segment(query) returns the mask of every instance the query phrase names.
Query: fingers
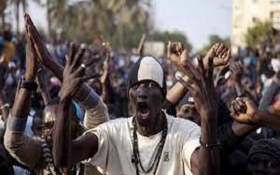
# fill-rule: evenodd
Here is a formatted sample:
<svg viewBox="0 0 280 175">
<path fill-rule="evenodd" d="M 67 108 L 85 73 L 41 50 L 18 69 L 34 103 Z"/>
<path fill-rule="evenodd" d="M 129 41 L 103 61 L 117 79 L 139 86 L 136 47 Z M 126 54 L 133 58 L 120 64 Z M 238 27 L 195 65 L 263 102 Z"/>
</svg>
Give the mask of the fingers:
<svg viewBox="0 0 280 175">
<path fill-rule="evenodd" d="M 224 48 L 224 45 L 219 43 L 218 44 L 217 49 L 215 51 L 216 54 L 220 54 Z"/>
<path fill-rule="evenodd" d="M 170 57 L 172 53 L 173 54 L 174 54 L 178 56 L 182 54 L 182 53 L 185 49 L 182 43 L 180 42 L 173 42 L 169 41 L 167 47 L 167 56 Z"/>
<path fill-rule="evenodd" d="M 214 58 L 213 57 L 209 57 L 208 66 L 208 67 L 207 71 L 206 76 L 209 80 L 213 81 L 213 71 L 214 67 L 213 60 Z"/>
<path fill-rule="evenodd" d="M 255 105 L 253 101 L 247 97 L 244 97 L 240 99 L 243 101 L 243 104 L 244 102 L 247 107 L 251 107 L 255 108 Z"/>
<path fill-rule="evenodd" d="M 70 52 L 69 56 L 66 56 L 66 66 L 67 66 L 71 65 L 75 57 L 77 50 L 76 45 L 73 43 L 71 43 L 70 46 Z"/>
<path fill-rule="evenodd" d="M 200 85 L 199 80 L 202 80 L 203 75 L 201 74 L 189 60 L 186 60 L 183 62 L 183 66 L 186 74 L 193 83 L 199 86 Z"/>
<path fill-rule="evenodd" d="M 194 91 L 194 87 L 188 82 L 184 81 L 181 77 L 177 79 L 179 80 L 178 81 L 186 88 L 192 93 Z"/>
<path fill-rule="evenodd" d="M 200 71 L 202 74 L 203 75 L 205 75 L 205 68 L 203 63 L 203 59 L 199 56 L 197 58 L 199 67 L 198 67 Z"/>
<path fill-rule="evenodd" d="M 97 74 L 88 75 L 83 77 L 82 80 L 83 82 L 88 80 L 97 78 L 101 77 L 101 74 L 95 73 Z"/>
<path fill-rule="evenodd" d="M 171 47 L 171 41 L 168 41 L 167 48 L 167 57 L 169 58 L 171 55 L 171 51 L 170 53 Z"/>
<path fill-rule="evenodd" d="M 73 62 L 72 61 L 70 65 L 76 68 L 81 65 L 83 56 L 85 52 L 86 48 L 86 45 L 84 44 L 82 44 L 77 52 L 74 57 Z"/>
<path fill-rule="evenodd" d="M 225 54 L 223 57 L 224 59 L 225 65 L 228 64 L 228 63 L 231 58 L 231 50 L 229 49 Z"/>
<path fill-rule="evenodd" d="M 89 67 L 100 60 L 100 57 L 92 57 L 91 60 L 85 63 L 84 63 L 86 67 Z M 107 59 L 106 57 L 105 61 Z"/>
</svg>

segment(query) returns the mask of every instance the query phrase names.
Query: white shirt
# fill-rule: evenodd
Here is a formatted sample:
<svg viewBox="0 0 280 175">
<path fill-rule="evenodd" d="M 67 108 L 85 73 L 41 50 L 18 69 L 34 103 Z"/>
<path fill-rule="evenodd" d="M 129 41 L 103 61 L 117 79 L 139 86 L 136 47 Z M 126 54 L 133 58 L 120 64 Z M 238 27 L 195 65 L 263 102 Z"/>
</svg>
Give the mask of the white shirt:
<svg viewBox="0 0 280 175">
<path fill-rule="evenodd" d="M 121 118 L 104 123 L 95 128 L 88 131 L 93 133 L 98 136 L 99 142 L 98 151 L 93 158 L 88 161 L 92 164 L 99 167 L 109 175 L 129 175 L 136 174 L 135 164 L 131 162 L 133 152 L 132 143 L 133 129 L 132 118 Z M 169 175 L 173 174 L 180 175 L 192 175 L 190 165 L 191 154 L 200 146 L 199 139 L 201 132 L 200 127 L 190 121 L 178 118 L 175 118 L 166 114 L 168 125 L 168 132 L 165 143 L 157 170 L 156 175 Z M 154 160 L 155 152 L 157 151 L 156 147 L 160 141 L 162 133 L 160 133 L 147 137 L 137 134 L 138 138 L 138 144 L 141 161 L 146 171 L 151 165 Z M 141 169 L 139 165 L 140 174 L 146 174 L 141 171 Z M 152 174 L 153 170 L 148 173 L 148 174 Z"/>
</svg>

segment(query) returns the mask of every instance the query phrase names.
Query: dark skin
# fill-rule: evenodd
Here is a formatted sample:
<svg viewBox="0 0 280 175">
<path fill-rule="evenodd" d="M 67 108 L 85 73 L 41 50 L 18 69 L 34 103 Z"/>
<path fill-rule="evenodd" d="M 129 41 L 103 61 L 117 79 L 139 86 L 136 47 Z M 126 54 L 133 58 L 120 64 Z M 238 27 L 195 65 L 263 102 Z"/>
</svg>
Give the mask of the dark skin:
<svg viewBox="0 0 280 175">
<path fill-rule="evenodd" d="M 255 105 L 253 101 L 248 98 L 239 98 L 233 102 L 233 112 L 234 110 L 233 116 L 234 120 L 235 120 L 241 123 L 247 124 L 251 124 L 257 125 L 254 127 L 260 126 L 264 126 L 262 125 L 268 126 L 277 131 L 280 131 L 280 120 L 278 111 L 280 111 L 280 102 L 278 99 L 273 105 L 269 106 L 265 111 L 258 110 L 257 106 Z M 244 107 L 246 107 L 244 112 Z"/>
<path fill-rule="evenodd" d="M 7 118 L 8 118 L 9 108 L 8 106 L 5 106 L 6 100 L 6 98 L 3 92 L 4 85 L 5 81 L 5 73 L 7 68 L 3 65 L 0 65 L 0 106 L 2 107 L 1 111 L 2 110 L 3 121 L 6 122 Z"/>
<path fill-rule="evenodd" d="M 47 84 L 46 69 L 42 66 L 41 65 L 38 71 L 36 79 L 38 86 L 38 90 L 41 94 L 43 99 L 44 105 L 47 105 L 51 98 L 50 99 L 50 95 L 47 89 Z"/>
<path fill-rule="evenodd" d="M 79 70 L 80 64 L 75 64 L 78 60 L 70 57 L 64 71 L 64 79 L 68 79 L 67 84 L 63 82 L 66 85 L 71 87 L 61 89 L 61 94 L 62 94 L 58 111 L 59 117 L 55 125 L 53 147 L 55 156 L 54 160 L 58 166 L 69 167 L 80 161 L 94 156 L 98 149 L 98 139 L 96 135 L 92 133 L 89 133 L 74 140 L 71 140 L 69 136 L 67 137 L 66 133 L 70 131 L 70 127 L 68 123 L 70 122 L 69 111 L 69 104 L 74 95 L 72 92 L 76 91 L 83 80 L 84 74 L 83 70 Z M 163 96 L 160 89 L 157 84 L 151 81 L 142 81 L 133 86 L 129 91 L 130 99 L 135 112 L 134 115 L 136 118 L 137 131 L 141 134 L 148 136 L 153 135 L 163 130 L 162 120 L 164 116 L 161 111 L 161 107 L 163 102 Z M 199 106 L 199 110 L 202 120 L 202 134 L 201 139 L 203 143 L 208 143 L 212 144 L 217 142 L 217 128 L 216 124 L 217 120 L 217 105 L 215 101 L 213 101 L 215 93 L 212 93 L 215 91 L 213 81 L 213 69 L 209 71 L 198 71 L 192 68 L 189 72 L 197 74 L 201 80 L 195 79 L 194 83 L 197 88 L 190 88 L 190 90 L 196 99 L 195 104 Z M 192 154 L 191 159 L 192 170 L 194 174 L 218 174 L 218 170 L 217 165 L 219 164 L 218 151 L 215 149 L 208 149 L 201 147 Z M 187 62 L 185 66 L 189 68 L 191 63 Z M 212 62 L 210 61 L 209 67 L 213 68 Z M 203 65 L 199 65 L 201 69 L 204 69 Z M 146 107 L 141 107 L 144 102 Z M 197 86 L 201 84 L 201 88 Z"/>
<path fill-rule="evenodd" d="M 179 42 L 169 42 L 167 48 L 167 56 L 170 61 L 181 71 L 185 73 L 185 74 L 182 79 L 185 81 L 192 81 L 192 77 L 188 77 L 188 75 L 184 68 L 184 61 L 189 59 L 188 54 L 188 50 L 184 48 L 184 46 Z M 208 61 L 211 55 L 213 58 L 213 66 L 215 67 L 222 66 L 226 66 L 228 63 L 231 57 L 229 49 L 224 45 L 219 43 L 213 45 L 209 51 L 208 51 L 206 56 L 203 59 L 203 63 L 205 67 L 206 70 L 208 66 Z M 182 99 L 184 95 L 188 92 L 188 89 L 183 86 L 180 82 L 177 82 L 168 92 L 166 98 L 169 101 L 173 104 L 175 104 Z"/>
<path fill-rule="evenodd" d="M 203 64 L 204 64 L 206 70 L 208 69 L 206 63 L 208 61 L 204 61 L 205 59 L 210 60 L 209 59 L 212 53 L 213 62 L 213 66 L 225 66 L 229 62 L 230 56 L 230 51 L 224 48 L 227 48 L 222 44 L 216 44 L 211 47 L 211 48 L 207 53 L 207 54 L 203 59 Z M 187 73 L 186 75 L 169 90 L 167 94 L 167 100 L 171 102 L 173 104 L 177 104 L 184 96 L 188 91 L 188 89 L 184 82 L 188 82 L 188 81 L 192 82 L 189 77 Z M 187 54 L 186 56 L 187 51 L 181 51 L 181 52 L 174 49 L 172 50 L 168 45 L 169 52 L 170 57 L 169 58 L 173 64 L 175 64 L 180 70 L 183 69 L 184 65 L 184 60 L 187 60 Z M 251 125 L 234 122 L 232 125 L 232 129 L 236 136 L 245 136 L 249 134 L 254 131 L 256 127 Z M 179 46 L 174 47 L 180 48 Z M 182 54 L 177 54 L 175 53 L 180 53 Z M 193 76 L 195 75 L 190 75 Z"/>
<path fill-rule="evenodd" d="M 97 137 L 93 134 L 89 134 L 82 136 L 75 140 L 70 137 L 71 133 L 71 124 L 70 112 L 69 108 L 71 103 L 72 98 L 73 98 L 83 82 L 87 79 L 85 75 L 85 68 L 81 66 L 82 62 L 82 58 L 85 51 L 85 47 L 80 47 L 78 50 L 72 43 L 71 47 L 71 51 L 70 55 L 67 60 L 65 68 L 63 74 L 63 81 L 60 93 L 60 101 L 58 109 L 58 117 L 55 123 L 54 129 L 53 142 L 54 163 L 59 166 L 65 167 L 69 170 L 71 166 L 80 161 L 86 159 L 89 155 L 93 156 L 96 151 L 97 151 L 98 145 Z"/>
<path fill-rule="evenodd" d="M 188 77 L 192 77 L 192 84 L 189 82 L 183 82 L 193 96 L 195 105 L 201 117 L 201 142 L 213 144 L 217 143 L 217 122 L 218 102 L 214 100 L 217 100 L 213 79 L 213 57 L 210 57 L 208 64 L 208 68 L 206 70 L 202 59 L 198 59 L 199 66 L 197 70 L 190 61 L 186 59 L 183 63 L 183 66 Z M 209 149 L 201 147 L 192 154 L 191 160 L 192 170 L 194 174 L 219 174 L 219 149 Z"/>
<path fill-rule="evenodd" d="M 146 136 L 150 136 L 155 134 L 159 132 L 163 129 L 162 127 L 163 117 L 165 117 L 161 110 L 162 103 L 163 99 L 163 96 L 159 87 L 156 82 L 150 81 L 142 81 L 138 83 L 133 85 L 131 89 L 129 91 L 129 95 L 133 110 L 135 112 L 134 116 L 136 116 L 137 129 L 140 134 Z M 145 103 L 147 106 L 147 110 L 150 112 L 146 116 L 144 111 L 143 113 L 140 103 Z"/>
<path fill-rule="evenodd" d="M 37 55 L 38 61 L 51 71 L 58 79 L 62 81 L 63 77 L 63 67 L 59 64 L 52 58 L 50 53 L 49 53 L 43 40 L 36 28 L 33 22 L 30 17 L 26 12 L 24 16 L 26 24 L 29 26 L 29 32 L 28 38 L 33 41 L 35 50 L 35 52 Z M 88 93 L 91 90 L 85 83 L 80 87 L 81 89 L 74 98 L 78 101 L 81 101 L 86 98 L 86 97 Z"/>
<path fill-rule="evenodd" d="M 36 76 L 37 72 L 38 63 L 36 59 L 36 55 L 35 51 L 34 42 L 28 37 L 30 29 L 30 27 L 27 23 L 26 25 L 27 41 L 26 60 L 26 64 L 27 66 L 24 76 L 27 81 L 35 81 Z M 15 99 L 14 105 L 13 106 L 11 110 L 11 114 L 15 117 L 23 118 L 27 118 L 29 113 L 31 96 L 31 91 L 26 89 L 20 88 Z"/>
<path fill-rule="evenodd" d="M 276 175 L 280 174 L 280 161 L 266 154 L 259 153 L 250 157 L 250 158 L 248 161 L 248 169 L 251 175 L 256 175 L 260 174 L 265 175 Z"/>
</svg>

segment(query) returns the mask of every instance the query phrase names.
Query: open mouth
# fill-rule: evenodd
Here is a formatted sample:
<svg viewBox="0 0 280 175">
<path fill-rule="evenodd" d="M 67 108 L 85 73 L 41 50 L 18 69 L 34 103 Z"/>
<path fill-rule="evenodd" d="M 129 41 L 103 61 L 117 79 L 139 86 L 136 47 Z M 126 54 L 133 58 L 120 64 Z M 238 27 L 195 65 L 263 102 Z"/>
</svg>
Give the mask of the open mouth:
<svg viewBox="0 0 280 175">
<path fill-rule="evenodd" d="M 141 114 L 145 114 L 149 113 L 149 111 L 148 104 L 145 102 L 141 102 L 139 103 L 138 104 L 138 110 Z"/>
<path fill-rule="evenodd" d="M 138 119 L 140 123 L 144 123 L 143 122 L 145 123 L 149 117 L 150 111 L 148 104 L 149 103 L 143 102 L 138 102 L 137 107 L 138 114 L 136 115 L 138 115 Z"/>
</svg>

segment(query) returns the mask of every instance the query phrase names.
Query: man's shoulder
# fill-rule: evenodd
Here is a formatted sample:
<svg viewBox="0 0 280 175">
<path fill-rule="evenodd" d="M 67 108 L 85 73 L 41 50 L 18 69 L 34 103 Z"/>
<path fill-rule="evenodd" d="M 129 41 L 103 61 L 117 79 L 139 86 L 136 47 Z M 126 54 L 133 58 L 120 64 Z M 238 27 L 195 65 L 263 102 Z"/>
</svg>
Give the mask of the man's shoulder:
<svg viewBox="0 0 280 175">
<path fill-rule="evenodd" d="M 133 117 L 126 118 L 122 117 L 122 118 L 113 119 L 108 121 L 109 122 L 105 122 L 108 124 L 113 125 L 115 124 L 116 125 L 126 124 L 130 122 L 131 122 L 132 118 Z"/>
<path fill-rule="evenodd" d="M 119 129 L 121 128 L 130 127 L 132 122 L 132 117 L 128 117 L 130 118 L 119 118 L 111 120 L 108 121 L 100 125 L 100 126 L 104 126 L 108 128 L 119 128 Z"/>
<path fill-rule="evenodd" d="M 189 120 L 184 119 L 175 117 L 168 115 L 166 115 L 169 127 L 171 131 L 185 131 L 183 132 L 187 131 L 196 130 L 200 130 L 200 127 L 195 123 Z"/>
</svg>

